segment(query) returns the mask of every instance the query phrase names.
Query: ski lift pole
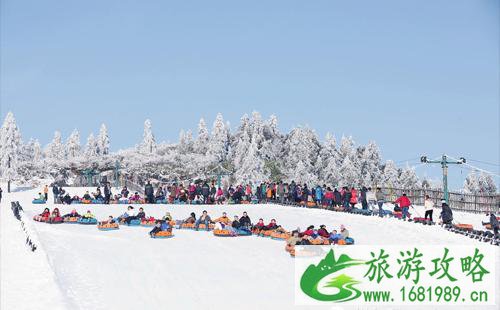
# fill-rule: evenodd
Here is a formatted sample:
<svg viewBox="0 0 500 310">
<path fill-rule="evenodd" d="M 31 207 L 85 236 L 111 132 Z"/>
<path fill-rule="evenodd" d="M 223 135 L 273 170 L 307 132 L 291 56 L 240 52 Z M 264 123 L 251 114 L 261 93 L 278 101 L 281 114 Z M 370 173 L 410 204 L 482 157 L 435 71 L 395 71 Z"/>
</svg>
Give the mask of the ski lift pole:
<svg viewBox="0 0 500 310">
<path fill-rule="evenodd" d="M 447 204 L 449 204 L 448 178 L 448 164 L 456 164 L 458 165 L 466 163 L 466 159 L 462 157 L 457 161 L 450 161 L 446 155 L 447 154 L 443 154 L 441 160 L 428 160 L 426 155 L 425 157 L 425 155 L 421 157 L 421 162 L 423 163 L 427 163 L 431 164 L 436 163 L 441 164 L 441 166 L 443 170 L 443 189 L 444 197 L 443 197 Z"/>
</svg>

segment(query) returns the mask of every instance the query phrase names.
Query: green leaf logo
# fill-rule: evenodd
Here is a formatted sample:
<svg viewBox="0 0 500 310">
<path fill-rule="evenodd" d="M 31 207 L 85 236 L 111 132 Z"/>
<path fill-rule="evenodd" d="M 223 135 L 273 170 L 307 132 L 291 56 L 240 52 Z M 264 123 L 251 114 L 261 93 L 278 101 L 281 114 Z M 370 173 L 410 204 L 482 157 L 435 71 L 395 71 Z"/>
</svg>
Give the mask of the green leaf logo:
<svg viewBox="0 0 500 310">
<path fill-rule="evenodd" d="M 325 257 L 316 266 L 312 264 L 306 269 L 301 278 L 300 285 L 303 292 L 312 298 L 321 301 L 344 302 L 355 299 L 361 296 L 361 292 L 357 289 L 354 286 L 360 282 L 343 273 L 333 278 L 325 285 L 322 287 L 331 287 L 336 288 L 340 291 L 334 294 L 325 294 L 320 291 L 318 285 L 323 278 L 336 272 L 352 266 L 364 264 L 364 261 L 360 260 L 355 260 L 344 254 L 340 255 L 337 261 L 335 259 L 333 250 L 330 250 Z"/>
</svg>

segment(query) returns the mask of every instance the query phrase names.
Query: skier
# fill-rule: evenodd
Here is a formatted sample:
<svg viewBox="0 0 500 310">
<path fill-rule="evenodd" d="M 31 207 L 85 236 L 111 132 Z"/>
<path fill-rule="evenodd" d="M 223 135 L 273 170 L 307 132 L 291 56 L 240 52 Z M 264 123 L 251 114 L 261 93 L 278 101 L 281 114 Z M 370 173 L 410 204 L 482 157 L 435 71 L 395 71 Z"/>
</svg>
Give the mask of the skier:
<svg viewBox="0 0 500 310">
<path fill-rule="evenodd" d="M 430 222 L 433 222 L 433 218 L 432 217 L 433 213 L 434 203 L 430 198 L 428 194 L 427 196 L 426 194 L 424 203 L 425 213 L 425 219 L 426 221 L 429 216 Z"/>
</svg>

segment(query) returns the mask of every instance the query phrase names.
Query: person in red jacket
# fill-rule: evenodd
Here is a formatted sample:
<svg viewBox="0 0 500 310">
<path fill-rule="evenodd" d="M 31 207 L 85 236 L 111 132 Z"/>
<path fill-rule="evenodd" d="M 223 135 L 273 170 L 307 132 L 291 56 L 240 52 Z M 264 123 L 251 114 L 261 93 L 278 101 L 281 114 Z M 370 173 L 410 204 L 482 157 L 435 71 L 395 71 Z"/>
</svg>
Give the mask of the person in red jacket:
<svg viewBox="0 0 500 310">
<path fill-rule="evenodd" d="M 312 236 L 314 233 L 314 225 L 310 225 L 303 233 L 302 235 L 305 236 Z"/>
<path fill-rule="evenodd" d="M 350 201 L 351 209 L 354 208 L 354 207 L 357 203 L 357 192 L 355 188 L 353 187 L 352 186 L 350 193 L 351 191 L 351 196 Z"/>
<path fill-rule="evenodd" d="M 257 223 L 253 226 L 253 230 L 257 230 L 258 231 L 263 230 L 265 226 L 264 222 L 262 218 L 260 218 Z"/>
<path fill-rule="evenodd" d="M 396 200 L 395 203 L 396 204 L 397 204 L 401 207 L 402 211 L 402 219 L 405 220 L 407 216 L 410 219 L 409 208 L 411 206 L 411 202 L 409 198 L 407 197 L 406 193 L 402 193 L 404 194 Z"/>
<path fill-rule="evenodd" d="M 278 228 L 278 224 L 277 226 L 276 221 L 275 219 L 272 219 L 270 223 L 266 226 L 265 227 L 264 229 L 267 230 L 274 230 Z"/>
<path fill-rule="evenodd" d="M 320 229 L 318 231 L 318 235 L 324 238 L 329 238 L 330 234 L 327 230 L 325 225 L 320 225 Z"/>
<path fill-rule="evenodd" d="M 45 208 L 43 212 L 40 214 L 38 215 L 45 218 L 46 218 L 50 217 L 50 213 L 51 215 L 49 208 Z"/>
</svg>

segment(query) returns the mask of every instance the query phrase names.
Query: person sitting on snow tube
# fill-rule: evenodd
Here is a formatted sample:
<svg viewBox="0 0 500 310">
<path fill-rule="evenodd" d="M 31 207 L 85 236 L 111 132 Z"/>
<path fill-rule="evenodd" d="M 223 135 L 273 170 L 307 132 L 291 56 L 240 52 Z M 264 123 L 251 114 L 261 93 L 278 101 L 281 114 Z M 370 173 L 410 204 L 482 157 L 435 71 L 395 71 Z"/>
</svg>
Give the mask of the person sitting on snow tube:
<svg viewBox="0 0 500 310">
<path fill-rule="evenodd" d="M 209 224 L 211 223 L 211 219 L 206 210 L 205 209 L 202 213 L 202 214 L 195 224 L 195 230 L 198 231 L 199 229 L 199 225 L 201 224 L 205 224 L 206 229 L 208 232 L 209 228 Z"/>
<path fill-rule="evenodd" d="M 60 214 L 60 212 L 58 208 L 54 208 L 51 215 L 48 220 L 49 223 L 53 223 L 62 222 L 63 219 L 62 218 Z"/>
<path fill-rule="evenodd" d="M 339 240 L 343 239 L 341 234 L 339 234 L 338 235 L 337 230 L 333 230 L 329 236 L 330 241 L 335 244 L 338 243 Z"/>
<path fill-rule="evenodd" d="M 157 201 L 161 201 L 165 200 L 165 195 L 161 186 L 159 186 L 155 194 L 155 200 Z"/>
<path fill-rule="evenodd" d="M 349 232 L 345 227 L 343 224 L 340 227 L 340 233 L 343 240 L 344 238 L 344 240 L 349 237 Z"/>
<path fill-rule="evenodd" d="M 171 232 L 172 231 L 172 227 L 170 225 L 167 221 L 157 221 L 155 226 L 149 233 L 152 238 L 156 233 L 157 233 L 161 231 L 167 231 Z"/>
<path fill-rule="evenodd" d="M 253 230 L 259 230 L 257 231 L 263 230 L 265 226 L 264 222 L 262 218 L 260 218 L 258 222 L 259 223 L 257 223 L 253 226 Z"/>
<path fill-rule="evenodd" d="M 111 214 L 108 218 L 108 220 L 99 222 L 99 225 L 113 224 L 117 222 L 116 221 L 112 215 Z"/>
<path fill-rule="evenodd" d="M 292 232 L 292 236 L 286 240 L 286 245 L 285 250 L 288 252 L 290 252 L 296 247 L 294 246 L 301 243 L 302 239 L 299 235 L 299 232 L 295 230 L 295 231 Z"/>
<path fill-rule="evenodd" d="M 124 215 L 126 214 L 126 217 L 124 219 L 127 224 L 130 224 L 131 221 L 137 219 L 138 219 L 137 215 L 134 209 L 134 207 L 130 206 L 129 206 L 125 214 Z"/>
<path fill-rule="evenodd" d="M 60 197 L 61 203 L 64 204 L 68 204 L 68 205 L 72 203 L 73 199 L 71 197 L 67 192 L 65 195 Z"/>
<path fill-rule="evenodd" d="M 75 217 L 79 217 L 81 216 L 77 213 L 76 209 L 73 209 L 71 212 L 63 216 L 64 218 Z"/>
<path fill-rule="evenodd" d="M 49 218 L 51 214 L 50 211 L 50 209 L 49 208 L 45 208 L 43 212 L 40 214 L 38 215 L 41 217 L 45 218 Z"/>
<path fill-rule="evenodd" d="M 251 221 L 246 211 L 244 211 L 242 216 L 241 216 L 239 221 L 241 226 L 246 228 L 248 231 L 252 225 L 251 226 Z"/>
<path fill-rule="evenodd" d="M 84 219 L 94 219 L 95 217 L 91 212 L 90 210 L 87 210 L 87 212 L 81 216 Z"/>
<path fill-rule="evenodd" d="M 38 198 L 37 198 L 34 200 L 45 201 L 45 195 L 41 193 L 38 193 Z"/>
<path fill-rule="evenodd" d="M 172 217 L 170 213 L 171 212 L 166 212 L 162 219 L 164 221 L 172 221 Z"/>
<path fill-rule="evenodd" d="M 306 230 L 302 233 L 302 236 L 312 236 L 314 233 L 314 225 L 309 225 L 311 226 L 308 226 Z"/>
<path fill-rule="evenodd" d="M 132 201 L 139 201 L 141 198 L 139 194 L 137 193 L 139 192 L 135 192 L 134 195 L 131 196 L 129 200 Z"/>
<path fill-rule="evenodd" d="M 221 217 L 217 218 L 214 222 L 218 223 L 218 222 L 222 223 L 226 225 L 230 223 L 231 221 L 228 217 L 226 212 L 223 212 Z"/>
<path fill-rule="evenodd" d="M 487 225 L 489 224 L 491 229 L 494 231 L 494 235 L 497 236 L 498 234 L 499 226 L 499 222 L 495 214 L 492 212 L 486 212 L 487 217 L 489 213 L 489 222 L 482 222 L 483 226 Z"/>
<path fill-rule="evenodd" d="M 92 199 L 88 191 L 85 191 L 87 192 L 83 195 L 82 199 L 85 200 L 90 200 Z"/>
<path fill-rule="evenodd" d="M 194 212 L 191 212 L 189 217 L 184 220 L 183 219 L 183 223 L 189 224 L 193 224 L 196 223 L 196 216 Z"/>
<path fill-rule="evenodd" d="M 330 234 L 327 230 L 325 225 L 320 225 L 320 230 L 319 228 L 318 233 L 321 237 L 325 238 L 329 238 Z"/>
<path fill-rule="evenodd" d="M 276 221 L 275 219 L 271 219 L 271 222 L 266 226 L 264 226 L 263 230 L 276 230 L 274 229 L 278 228 L 278 224 L 277 226 Z"/>
<path fill-rule="evenodd" d="M 139 208 L 139 211 L 137 215 L 137 218 L 141 219 L 141 220 L 145 218 L 146 216 L 146 215 L 143 208 L 141 208 L 143 207 Z"/>
</svg>

